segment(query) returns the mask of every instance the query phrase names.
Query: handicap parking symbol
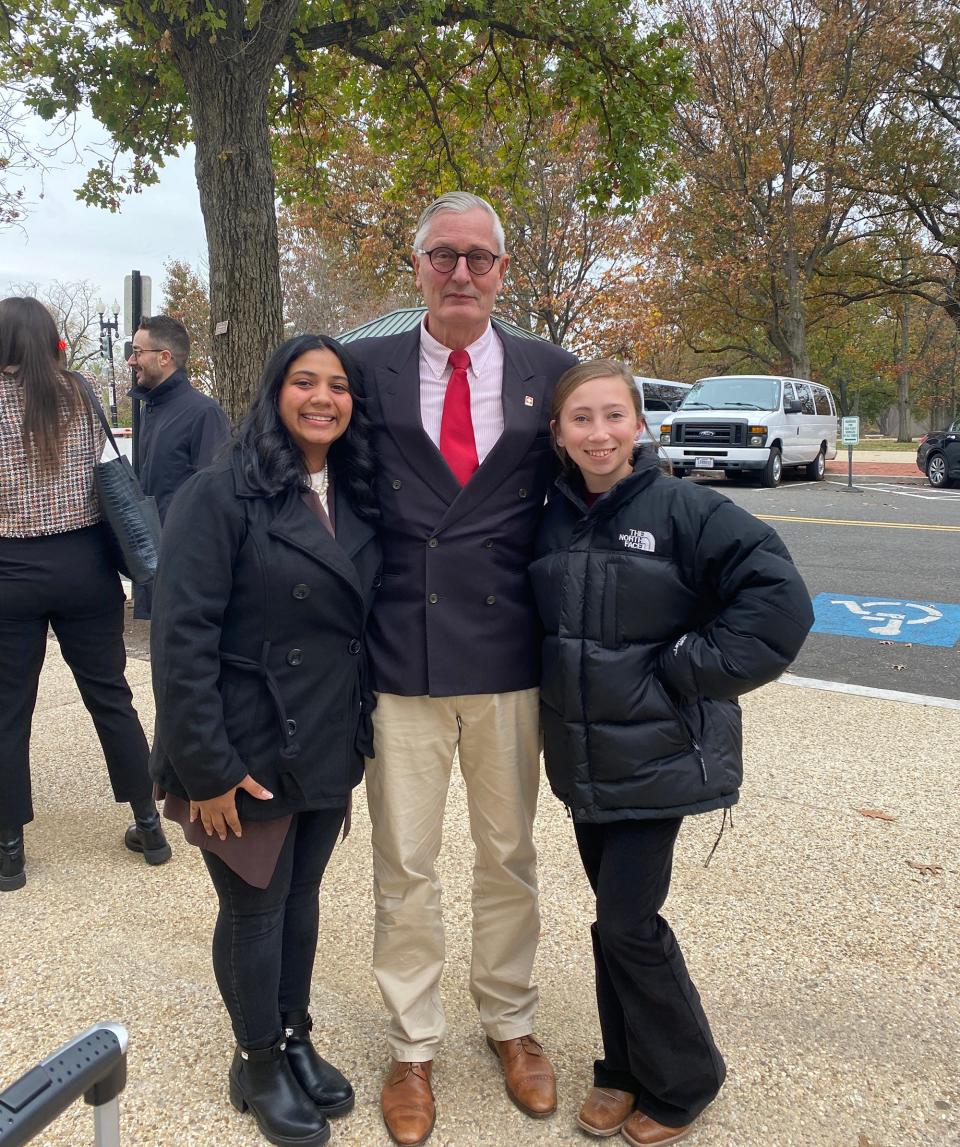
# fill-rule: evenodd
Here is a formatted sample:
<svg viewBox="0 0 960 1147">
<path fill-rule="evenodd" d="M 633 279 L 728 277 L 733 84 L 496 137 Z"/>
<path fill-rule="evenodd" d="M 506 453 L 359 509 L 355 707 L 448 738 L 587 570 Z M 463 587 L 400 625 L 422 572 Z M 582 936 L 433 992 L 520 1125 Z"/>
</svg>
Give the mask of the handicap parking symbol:
<svg viewBox="0 0 960 1147">
<path fill-rule="evenodd" d="M 820 593 L 813 600 L 815 621 L 811 631 L 895 642 L 937 646 L 951 648 L 960 640 L 960 605 L 953 604 L 874 598 L 835 593 Z"/>
</svg>

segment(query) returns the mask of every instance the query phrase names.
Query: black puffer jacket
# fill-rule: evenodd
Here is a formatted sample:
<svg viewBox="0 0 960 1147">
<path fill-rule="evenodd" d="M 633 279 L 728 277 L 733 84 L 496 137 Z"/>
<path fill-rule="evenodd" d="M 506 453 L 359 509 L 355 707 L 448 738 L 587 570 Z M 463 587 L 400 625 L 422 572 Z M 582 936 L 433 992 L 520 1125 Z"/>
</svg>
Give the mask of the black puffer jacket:
<svg viewBox="0 0 960 1147">
<path fill-rule="evenodd" d="M 810 598 L 789 554 L 774 531 L 716 491 L 662 475 L 652 454 L 639 457 L 633 474 L 587 509 L 580 480 L 559 479 L 545 513 L 530 574 L 545 632 L 541 701 L 546 767 L 551 786 L 580 822 L 681 816 L 735 804 L 742 777 L 741 716 L 736 697 L 777 677 L 796 656 L 813 621 Z"/>
</svg>

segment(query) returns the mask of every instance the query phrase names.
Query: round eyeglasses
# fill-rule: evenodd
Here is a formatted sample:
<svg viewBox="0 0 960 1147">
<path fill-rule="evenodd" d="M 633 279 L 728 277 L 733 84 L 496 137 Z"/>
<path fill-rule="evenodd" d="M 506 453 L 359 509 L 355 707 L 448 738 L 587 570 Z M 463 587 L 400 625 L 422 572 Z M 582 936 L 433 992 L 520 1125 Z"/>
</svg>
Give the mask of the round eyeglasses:
<svg viewBox="0 0 960 1147">
<path fill-rule="evenodd" d="M 480 248 L 474 249 L 467 252 L 460 252 L 446 246 L 439 246 L 429 250 L 417 249 L 415 253 L 419 255 L 426 255 L 433 269 L 441 273 L 448 273 L 453 271 L 461 258 L 465 259 L 469 272 L 478 275 L 484 275 L 490 272 L 496 261 L 502 257 Z"/>
</svg>

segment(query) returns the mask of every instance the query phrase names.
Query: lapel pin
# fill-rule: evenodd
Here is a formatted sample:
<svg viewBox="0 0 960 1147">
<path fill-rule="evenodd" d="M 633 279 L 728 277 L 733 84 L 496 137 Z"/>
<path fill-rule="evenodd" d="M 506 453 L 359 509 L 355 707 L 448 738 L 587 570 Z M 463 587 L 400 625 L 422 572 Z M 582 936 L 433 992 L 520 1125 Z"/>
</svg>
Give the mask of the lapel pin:
<svg viewBox="0 0 960 1147">
<path fill-rule="evenodd" d="M 524 405 L 527 407 L 533 407 L 534 403 L 534 398 L 530 395 L 524 395 Z"/>
</svg>

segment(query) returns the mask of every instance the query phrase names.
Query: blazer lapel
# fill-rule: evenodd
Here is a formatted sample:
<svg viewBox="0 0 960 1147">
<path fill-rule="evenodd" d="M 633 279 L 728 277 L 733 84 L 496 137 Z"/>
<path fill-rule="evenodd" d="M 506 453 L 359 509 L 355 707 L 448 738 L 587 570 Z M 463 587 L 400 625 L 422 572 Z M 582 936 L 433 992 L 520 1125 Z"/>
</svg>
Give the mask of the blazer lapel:
<svg viewBox="0 0 960 1147">
<path fill-rule="evenodd" d="M 406 335 L 393 360 L 380 362 L 374 367 L 377 391 L 387 432 L 393 437 L 411 469 L 423 477 L 440 497 L 449 504 L 457 498 L 461 488 L 439 451 L 423 428 L 420 411 L 419 326 Z"/>
<path fill-rule="evenodd" d="M 471 479 L 452 502 L 441 523 L 445 527 L 474 509 L 507 480 L 527 454 L 538 430 L 543 425 L 546 379 L 535 367 L 523 344 L 523 340 L 499 328 L 497 332 L 503 343 L 504 357 L 502 391 L 504 429 L 502 435 Z"/>
</svg>

